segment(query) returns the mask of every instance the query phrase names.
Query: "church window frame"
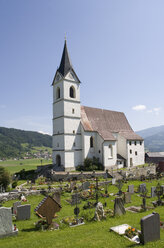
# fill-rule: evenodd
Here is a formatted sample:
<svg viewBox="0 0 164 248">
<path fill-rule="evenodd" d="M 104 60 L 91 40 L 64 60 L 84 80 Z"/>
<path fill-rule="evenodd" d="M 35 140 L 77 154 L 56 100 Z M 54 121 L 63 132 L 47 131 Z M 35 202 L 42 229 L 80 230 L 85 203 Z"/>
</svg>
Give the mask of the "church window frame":
<svg viewBox="0 0 164 248">
<path fill-rule="evenodd" d="M 90 148 L 94 148 L 94 139 L 92 135 L 90 138 Z"/>
<path fill-rule="evenodd" d="M 69 89 L 69 94 L 70 98 L 76 98 L 76 94 L 74 86 L 71 86 Z"/>
</svg>

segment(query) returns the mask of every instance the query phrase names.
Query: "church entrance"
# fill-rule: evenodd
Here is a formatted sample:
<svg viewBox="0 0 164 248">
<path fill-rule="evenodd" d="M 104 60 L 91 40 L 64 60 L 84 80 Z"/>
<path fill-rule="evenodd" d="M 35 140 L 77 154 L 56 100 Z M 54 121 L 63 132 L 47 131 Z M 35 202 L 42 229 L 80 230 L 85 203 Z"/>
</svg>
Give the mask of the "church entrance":
<svg viewBox="0 0 164 248">
<path fill-rule="evenodd" d="M 56 164 L 57 166 L 61 166 L 61 159 L 60 155 L 57 155 L 56 158 Z"/>
</svg>

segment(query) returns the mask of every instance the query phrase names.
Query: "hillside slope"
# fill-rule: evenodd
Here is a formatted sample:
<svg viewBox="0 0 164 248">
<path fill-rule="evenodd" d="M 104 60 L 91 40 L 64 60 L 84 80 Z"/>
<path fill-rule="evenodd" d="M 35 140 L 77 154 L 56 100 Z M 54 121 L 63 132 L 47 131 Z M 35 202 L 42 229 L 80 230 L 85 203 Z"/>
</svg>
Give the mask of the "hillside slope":
<svg viewBox="0 0 164 248">
<path fill-rule="evenodd" d="M 144 138 L 145 144 L 145 148 L 151 152 L 159 152 L 164 151 L 164 125 L 161 125 L 163 126 L 149 128 L 147 129 L 136 132 L 138 134 Z"/>
<path fill-rule="evenodd" d="M 24 155 L 25 153 L 30 151 L 30 148 L 35 146 L 40 147 L 52 147 L 52 137 L 49 135 L 45 135 L 37 132 L 20 130 L 19 129 L 9 128 L 0 127 L 0 159 L 5 158 L 11 158 Z"/>
</svg>

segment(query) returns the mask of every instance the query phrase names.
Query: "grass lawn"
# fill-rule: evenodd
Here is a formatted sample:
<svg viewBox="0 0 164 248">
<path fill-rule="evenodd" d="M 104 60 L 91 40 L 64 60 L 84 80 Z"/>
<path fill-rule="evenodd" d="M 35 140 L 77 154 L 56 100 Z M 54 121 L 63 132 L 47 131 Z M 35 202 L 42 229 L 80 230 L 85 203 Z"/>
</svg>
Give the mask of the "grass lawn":
<svg viewBox="0 0 164 248">
<path fill-rule="evenodd" d="M 127 239 L 109 231 L 110 227 L 126 223 L 140 230 L 140 219 L 144 216 L 148 215 L 154 211 L 160 214 L 161 221 L 164 221 L 164 207 L 158 207 L 152 210 L 145 212 L 139 213 L 135 213 L 126 212 L 126 214 L 120 217 L 108 217 L 107 219 L 100 222 L 84 222 L 87 224 L 77 227 L 71 228 L 63 224 L 60 224 L 60 230 L 52 231 L 36 231 L 34 227 L 34 223 L 40 219 L 34 214 L 34 210 L 37 205 L 45 196 L 40 195 L 38 196 L 28 196 L 28 203 L 31 204 L 31 219 L 27 221 L 13 221 L 17 226 L 19 230 L 18 236 L 5 238 L 0 240 L 0 247 L 5 248 L 12 248 L 10 247 L 19 248 L 51 248 L 55 247 L 68 248 L 74 248 L 78 247 L 83 248 L 85 247 L 104 248 L 108 247 L 113 248 L 136 247 L 143 247 L 142 245 L 136 245 L 131 242 Z M 61 197 L 62 210 L 58 213 L 58 217 L 55 222 L 60 223 L 61 218 L 68 216 L 73 216 L 74 205 L 72 206 L 66 202 L 66 199 L 71 197 L 69 193 L 64 193 Z M 147 243 L 144 247 L 146 248 L 155 248 L 164 247 L 164 230 L 161 230 L 161 238 L 159 241 Z M 128 204 L 125 204 L 125 207 L 132 205 L 140 206 L 143 200 L 136 193 L 132 195 L 132 202 Z M 83 210 L 82 207 L 85 203 L 83 200 L 79 205 L 80 209 L 80 215 L 83 216 L 87 214 L 93 217 L 94 213 L 94 209 L 88 210 Z M 101 198 L 100 200 L 102 203 L 107 202 L 107 208 L 113 209 L 114 204 L 113 200 L 115 196 L 111 196 L 108 198 Z M 146 182 L 149 194 L 151 186 L 157 186 L 157 180 L 150 182 Z M 119 190 L 114 186 L 110 185 L 108 188 L 109 193 L 115 193 Z M 134 184 L 136 190 L 141 181 L 130 181 L 129 184 Z M 152 207 L 151 201 L 157 199 L 156 198 L 148 198 L 146 203 Z M 14 201 L 9 201 L 3 205 L 8 207 L 11 206 Z M 123 191 L 127 191 L 128 184 L 123 184 Z M 160 181 L 164 186 L 164 179 Z"/>
<path fill-rule="evenodd" d="M 14 174 L 15 172 L 19 172 L 20 170 L 25 169 L 26 171 L 29 170 L 36 169 L 37 167 L 37 166 L 41 165 L 41 159 L 26 159 L 22 160 L 23 159 L 19 160 L 15 160 L 17 161 L 12 160 L 8 160 L 0 162 L 0 166 L 2 166 L 6 168 L 11 174 Z M 42 159 L 42 165 L 49 164 L 53 163 L 52 162 L 52 160 L 46 160 Z"/>
</svg>

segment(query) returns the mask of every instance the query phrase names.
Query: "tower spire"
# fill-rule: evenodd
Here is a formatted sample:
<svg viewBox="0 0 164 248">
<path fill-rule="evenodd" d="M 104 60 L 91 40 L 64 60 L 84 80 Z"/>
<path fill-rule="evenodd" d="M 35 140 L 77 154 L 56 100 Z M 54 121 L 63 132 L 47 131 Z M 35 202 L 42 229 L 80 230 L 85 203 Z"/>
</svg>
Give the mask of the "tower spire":
<svg viewBox="0 0 164 248">
<path fill-rule="evenodd" d="M 66 34 L 65 36 L 65 40 L 63 52 L 60 64 L 58 71 L 64 76 L 67 74 L 70 69 L 73 69 L 72 66 L 69 56 L 68 50 L 67 47 Z"/>
</svg>

